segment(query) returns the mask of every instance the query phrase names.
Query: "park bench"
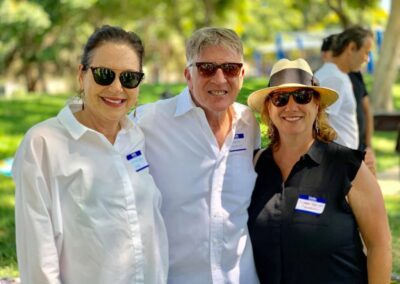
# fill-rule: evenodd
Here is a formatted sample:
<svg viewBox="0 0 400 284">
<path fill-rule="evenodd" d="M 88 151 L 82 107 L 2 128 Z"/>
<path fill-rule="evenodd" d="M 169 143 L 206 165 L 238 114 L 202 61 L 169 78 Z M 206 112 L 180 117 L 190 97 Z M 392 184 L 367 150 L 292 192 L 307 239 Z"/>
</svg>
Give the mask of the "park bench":
<svg viewBox="0 0 400 284">
<path fill-rule="evenodd" d="M 382 113 L 375 113 L 374 116 L 374 129 L 378 131 L 397 131 L 397 136 L 395 150 L 398 153 L 400 153 L 400 112 L 390 112 L 392 113 L 384 112 L 386 113 L 380 112 Z"/>
</svg>

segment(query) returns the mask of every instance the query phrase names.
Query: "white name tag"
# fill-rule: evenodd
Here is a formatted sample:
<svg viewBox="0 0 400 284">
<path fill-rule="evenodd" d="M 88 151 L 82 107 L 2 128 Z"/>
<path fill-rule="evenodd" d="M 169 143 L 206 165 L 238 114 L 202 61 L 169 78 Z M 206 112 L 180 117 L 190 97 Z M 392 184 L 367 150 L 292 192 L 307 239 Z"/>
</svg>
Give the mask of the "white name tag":
<svg viewBox="0 0 400 284">
<path fill-rule="evenodd" d="M 139 150 L 127 155 L 126 157 L 130 164 L 132 164 L 136 172 L 138 172 L 150 166 L 148 164 L 147 162 L 142 154 L 140 150 Z"/>
<path fill-rule="evenodd" d="M 244 133 L 236 133 L 233 140 L 232 145 L 229 151 L 231 152 L 235 152 L 244 151 L 246 150 L 245 143 L 245 137 Z"/>
<path fill-rule="evenodd" d="M 324 210 L 326 204 L 326 200 L 322 198 L 319 198 L 306 195 L 299 195 L 299 197 L 296 204 L 295 210 L 311 214 L 318 215 L 322 214 Z"/>
</svg>

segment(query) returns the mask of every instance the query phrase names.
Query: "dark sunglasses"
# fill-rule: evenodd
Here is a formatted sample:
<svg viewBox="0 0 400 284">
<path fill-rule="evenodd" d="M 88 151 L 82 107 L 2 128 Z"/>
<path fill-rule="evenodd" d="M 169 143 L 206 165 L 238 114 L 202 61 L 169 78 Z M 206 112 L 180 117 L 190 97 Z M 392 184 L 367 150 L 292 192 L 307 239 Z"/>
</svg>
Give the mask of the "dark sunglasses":
<svg viewBox="0 0 400 284">
<path fill-rule="evenodd" d="M 91 71 L 92 71 L 93 77 L 96 83 L 103 86 L 107 86 L 113 83 L 117 74 L 111 69 L 103 67 L 90 67 Z M 137 87 L 140 83 L 144 76 L 144 73 L 140 72 L 132 71 L 125 71 L 120 73 L 119 78 L 121 85 L 125 88 L 132 89 Z"/>
<path fill-rule="evenodd" d="M 319 96 L 319 93 L 315 91 L 312 89 L 298 89 L 291 92 L 283 91 L 276 91 L 271 93 L 268 97 L 271 101 L 274 106 L 278 107 L 282 107 L 288 104 L 288 102 L 291 95 L 297 104 L 307 104 L 311 101 L 313 96 Z"/>
<path fill-rule="evenodd" d="M 241 69 L 243 65 L 242 63 L 226 63 L 218 64 L 211 62 L 196 62 L 198 63 L 190 64 L 189 67 L 190 67 L 194 65 L 196 66 L 201 76 L 206 77 L 210 77 L 214 75 L 220 67 L 221 71 L 222 70 L 224 75 L 228 77 L 234 77 L 238 76 Z"/>
</svg>

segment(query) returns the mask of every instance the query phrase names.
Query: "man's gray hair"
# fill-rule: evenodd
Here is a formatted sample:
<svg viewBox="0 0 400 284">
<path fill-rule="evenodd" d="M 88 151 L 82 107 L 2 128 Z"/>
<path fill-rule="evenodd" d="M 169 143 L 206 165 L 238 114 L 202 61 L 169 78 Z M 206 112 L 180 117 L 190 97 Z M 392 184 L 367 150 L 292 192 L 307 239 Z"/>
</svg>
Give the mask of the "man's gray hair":
<svg viewBox="0 0 400 284">
<path fill-rule="evenodd" d="M 243 57 L 243 48 L 242 43 L 239 37 L 236 32 L 230 29 L 224 28 L 207 27 L 196 30 L 188 40 L 186 44 L 186 58 L 188 63 L 192 64 L 195 57 L 201 53 L 204 48 L 211 46 L 215 46 L 219 45 L 227 48 L 236 52 Z"/>
</svg>

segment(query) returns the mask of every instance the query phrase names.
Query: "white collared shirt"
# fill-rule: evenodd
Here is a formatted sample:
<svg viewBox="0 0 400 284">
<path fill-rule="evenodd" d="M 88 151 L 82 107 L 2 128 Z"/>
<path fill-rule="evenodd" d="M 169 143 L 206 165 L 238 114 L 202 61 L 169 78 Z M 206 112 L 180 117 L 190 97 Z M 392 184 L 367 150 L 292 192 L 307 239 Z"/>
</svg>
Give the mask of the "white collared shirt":
<svg viewBox="0 0 400 284">
<path fill-rule="evenodd" d="M 352 84 L 348 75 L 340 70 L 334 63 L 326 62 L 315 74 L 320 83 L 321 86 L 330 88 L 338 92 L 338 97 L 337 101 L 327 108 L 327 111 L 330 125 L 336 131 L 338 135 L 335 141 L 339 144 L 346 146 L 352 149 L 358 149 L 359 141 L 359 137 L 356 108 L 356 102 L 352 86 Z"/>
<path fill-rule="evenodd" d="M 163 197 L 162 212 L 168 233 L 170 257 L 170 266 L 168 283 L 179 284 L 236 283 L 258 283 L 247 226 L 248 215 L 247 211 L 256 177 L 252 161 L 254 149 L 260 148 L 260 133 L 258 123 L 249 108 L 237 103 L 233 103 L 234 115 L 231 132 L 220 149 L 207 121 L 204 111 L 193 103 L 187 87 L 181 94 L 173 98 L 138 108 L 138 122 L 146 137 L 146 154 L 150 167 L 150 171 Z"/>
<path fill-rule="evenodd" d="M 13 166 L 13 177 L 16 184 L 15 208 L 16 212 L 16 235 L 18 262 L 22 283 L 61 283 L 65 284 L 114 283 L 122 284 L 141 283 L 166 283 L 168 264 L 168 253 L 165 227 L 160 212 L 161 196 L 148 171 L 147 163 L 144 157 L 144 138 L 140 129 L 126 118 L 113 146 L 102 134 L 80 124 L 71 112 L 81 105 L 73 105 L 64 107 L 57 116 L 38 124 L 28 131 L 17 152 Z"/>
</svg>

